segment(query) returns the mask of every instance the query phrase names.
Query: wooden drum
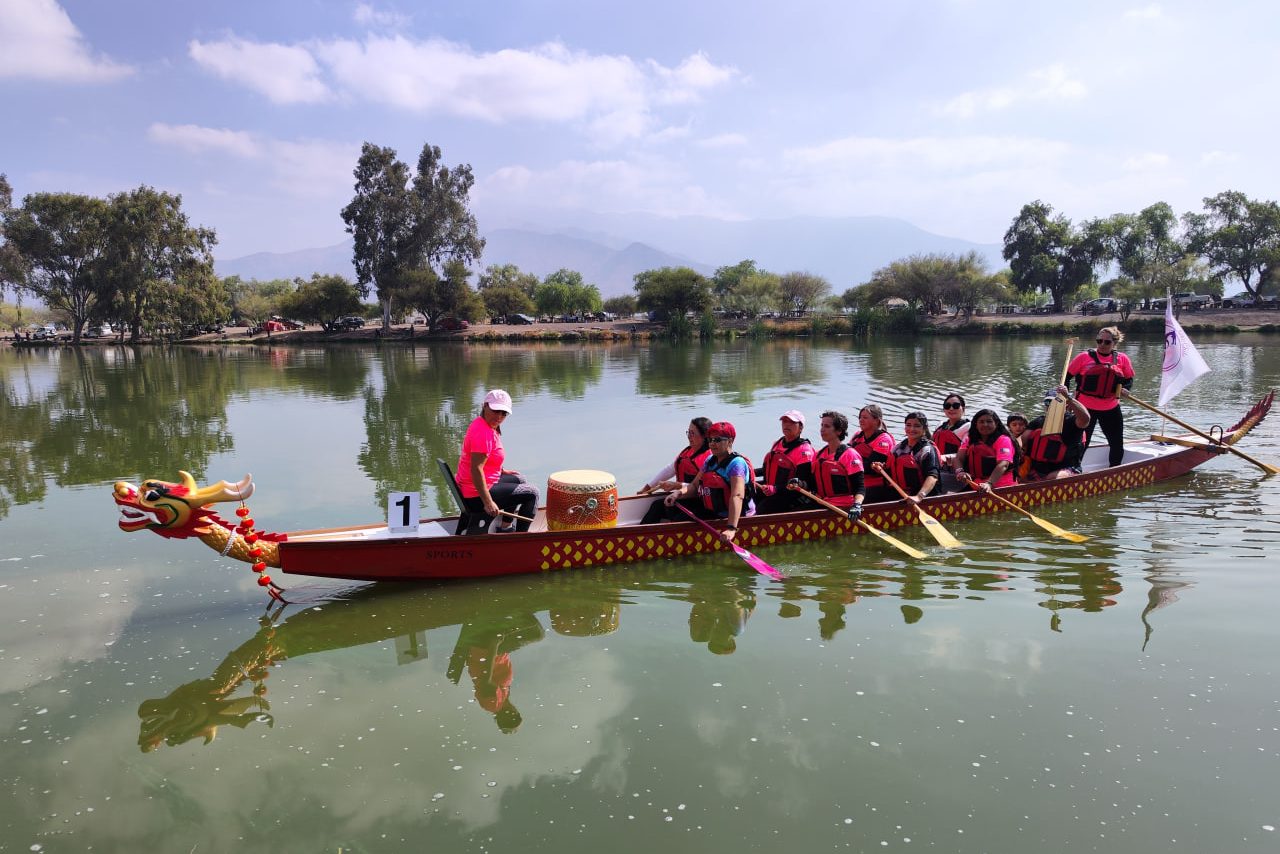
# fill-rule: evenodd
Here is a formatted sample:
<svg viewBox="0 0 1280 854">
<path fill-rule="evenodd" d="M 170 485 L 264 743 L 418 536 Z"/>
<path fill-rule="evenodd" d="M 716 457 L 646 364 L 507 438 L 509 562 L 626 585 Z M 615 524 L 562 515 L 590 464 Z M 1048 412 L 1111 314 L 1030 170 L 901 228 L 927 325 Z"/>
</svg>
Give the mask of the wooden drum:
<svg viewBox="0 0 1280 854">
<path fill-rule="evenodd" d="M 552 531 L 596 529 L 616 526 L 618 506 L 617 484 L 614 476 L 604 471 L 592 470 L 569 470 L 552 473 L 548 481 L 546 512 L 548 529 Z"/>
</svg>

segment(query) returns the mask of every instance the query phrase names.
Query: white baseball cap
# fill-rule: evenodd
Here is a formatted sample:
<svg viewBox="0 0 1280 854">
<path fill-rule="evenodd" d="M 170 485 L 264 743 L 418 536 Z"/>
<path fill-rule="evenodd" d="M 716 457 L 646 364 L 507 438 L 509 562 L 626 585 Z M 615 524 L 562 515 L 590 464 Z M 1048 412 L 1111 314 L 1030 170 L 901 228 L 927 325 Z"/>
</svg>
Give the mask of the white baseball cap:
<svg viewBox="0 0 1280 854">
<path fill-rule="evenodd" d="M 805 423 L 805 417 L 803 413 L 798 410 L 793 409 L 785 412 L 780 416 L 780 420 L 785 419 L 800 424 L 802 427 Z"/>
<path fill-rule="evenodd" d="M 492 410 L 505 412 L 509 414 L 512 410 L 512 399 L 507 391 L 500 389 L 492 389 L 485 395 L 484 402 Z"/>
</svg>

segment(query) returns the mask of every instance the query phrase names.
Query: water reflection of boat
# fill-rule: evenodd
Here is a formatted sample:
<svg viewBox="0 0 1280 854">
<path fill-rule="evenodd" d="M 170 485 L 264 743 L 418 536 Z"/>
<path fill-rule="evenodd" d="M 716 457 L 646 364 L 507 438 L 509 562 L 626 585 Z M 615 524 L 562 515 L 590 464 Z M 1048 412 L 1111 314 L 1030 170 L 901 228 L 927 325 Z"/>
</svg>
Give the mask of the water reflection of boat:
<svg viewBox="0 0 1280 854">
<path fill-rule="evenodd" d="M 511 699 L 514 670 L 511 654 L 545 637 L 541 612 L 555 633 L 576 638 L 611 633 L 618 625 L 623 589 L 616 579 L 577 578 L 551 581 L 532 590 L 526 586 L 388 590 L 366 587 L 345 598 L 302 610 L 279 622 L 263 616 L 258 633 L 228 653 L 210 676 L 184 684 L 166 696 L 141 702 L 139 746 L 146 753 L 164 744 L 179 745 L 198 737 L 210 743 L 221 726 L 244 728 L 257 721 L 273 726 L 267 683 L 273 667 L 291 659 L 394 639 L 398 666 L 428 660 L 426 632 L 457 625 L 461 628 L 448 664 L 447 677 L 457 685 L 466 669 L 478 706 L 493 714 L 499 727 L 509 733 L 520 725 L 520 715 Z M 645 575 L 629 573 L 628 582 L 643 586 Z M 240 689 L 247 683 L 251 687 L 247 695 Z"/>
<path fill-rule="evenodd" d="M 321 577 L 381 581 L 473 578 L 628 563 L 717 551 L 723 547 L 717 536 L 688 522 L 643 526 L 637 525 L 652 497 L 629 497 L 619 500 L 617 527 L 588 530 L 550 531 L 543 507 L 528 533 L 479 536 L 455 536 L 456 516 L 423 521 L 416 535 L 393 534 L 385 524 L 292 532 L 266 537 L 261 557 L 253 556 L 229 523 L 208 508 L 215 502 L 240 500 L 252 492 L 252 480 L 199 488 L 188 474 L 180 485 L 148 480 L 140 487 L 118 482 L 113 495 L 122 512 L 120 527 L 127 532 L 146 529 L 167 537 L 197 537 L 221 553 L 246 561 L 258 560 L 289 573 Z M 1060 480 L 1019 484 L 999 490 L 1001 495 L 1022 508 L 1086 499 L 1102 494 L 1141 487 L 1179 477 L 1224 452 L 1220 445 L 1179 437 L 1174 441 L 1136 441 L 1127 443 L 1123 464 L 1106 468 L 1106 447 L 1092 449 L 1086 454 L 1083 474 Z M 743 518 L 737 542 L 748 548 L 864 533 L 861 528 L 823 509 Z M 988 496 L 964 493 L 932 497 L 922 503 L 934 517 L 945 522 L 1008 511 L 1008 506 Z M 862 518 L 872 526 L 886 530 L 920 523 L 918 515 L 903 501 L 868 505 Z M 1235 443 L 1268 413 L 1274 394 L 1267 394 L 1241 421 L 1225 432 L 1224 442 Z"/>
</svg>

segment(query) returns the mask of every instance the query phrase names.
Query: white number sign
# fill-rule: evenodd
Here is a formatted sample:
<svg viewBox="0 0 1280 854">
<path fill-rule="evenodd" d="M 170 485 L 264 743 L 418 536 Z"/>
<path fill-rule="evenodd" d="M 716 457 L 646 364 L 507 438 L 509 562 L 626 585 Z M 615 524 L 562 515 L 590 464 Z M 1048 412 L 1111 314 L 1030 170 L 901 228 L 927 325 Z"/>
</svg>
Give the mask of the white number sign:
<svg viewBox="0 0 1280 854">
<path fill-rule="evenodd" d="M 418 532 L 419 524 L 420 492 L 393 492 L 388 494 L 388 530 L 394 534 L 414 534 Z"/>
</svg>

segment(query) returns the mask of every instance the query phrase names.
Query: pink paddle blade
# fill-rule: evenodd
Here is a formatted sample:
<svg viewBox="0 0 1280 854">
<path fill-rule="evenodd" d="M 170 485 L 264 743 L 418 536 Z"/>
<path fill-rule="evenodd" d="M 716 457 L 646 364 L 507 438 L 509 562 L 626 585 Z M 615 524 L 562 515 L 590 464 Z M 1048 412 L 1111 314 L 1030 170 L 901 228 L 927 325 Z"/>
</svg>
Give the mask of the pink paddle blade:
<svg viewBox="0 0 1280 854">
<path fill-rule="evenodd" d="M 734 543 L 730 544 L 734 552 L 756 571 L 765 576 L 778 581 L 783 578 L 782 574 L 752 553 Z M 724 543 L 719 537 L 719 531 L 693 513 L 685 506 L 677 502 L 676 506 L 692 520 L 712 534 L 717 542 Z"/>
<path fill-rule="evenodd" d="M 777 570 L 752 553 L 738 546 L 734 545 L 735 552 L 749 565 L 759 573 L 775 580 L 781 580 L 784 576 Z"/>
</svg>

